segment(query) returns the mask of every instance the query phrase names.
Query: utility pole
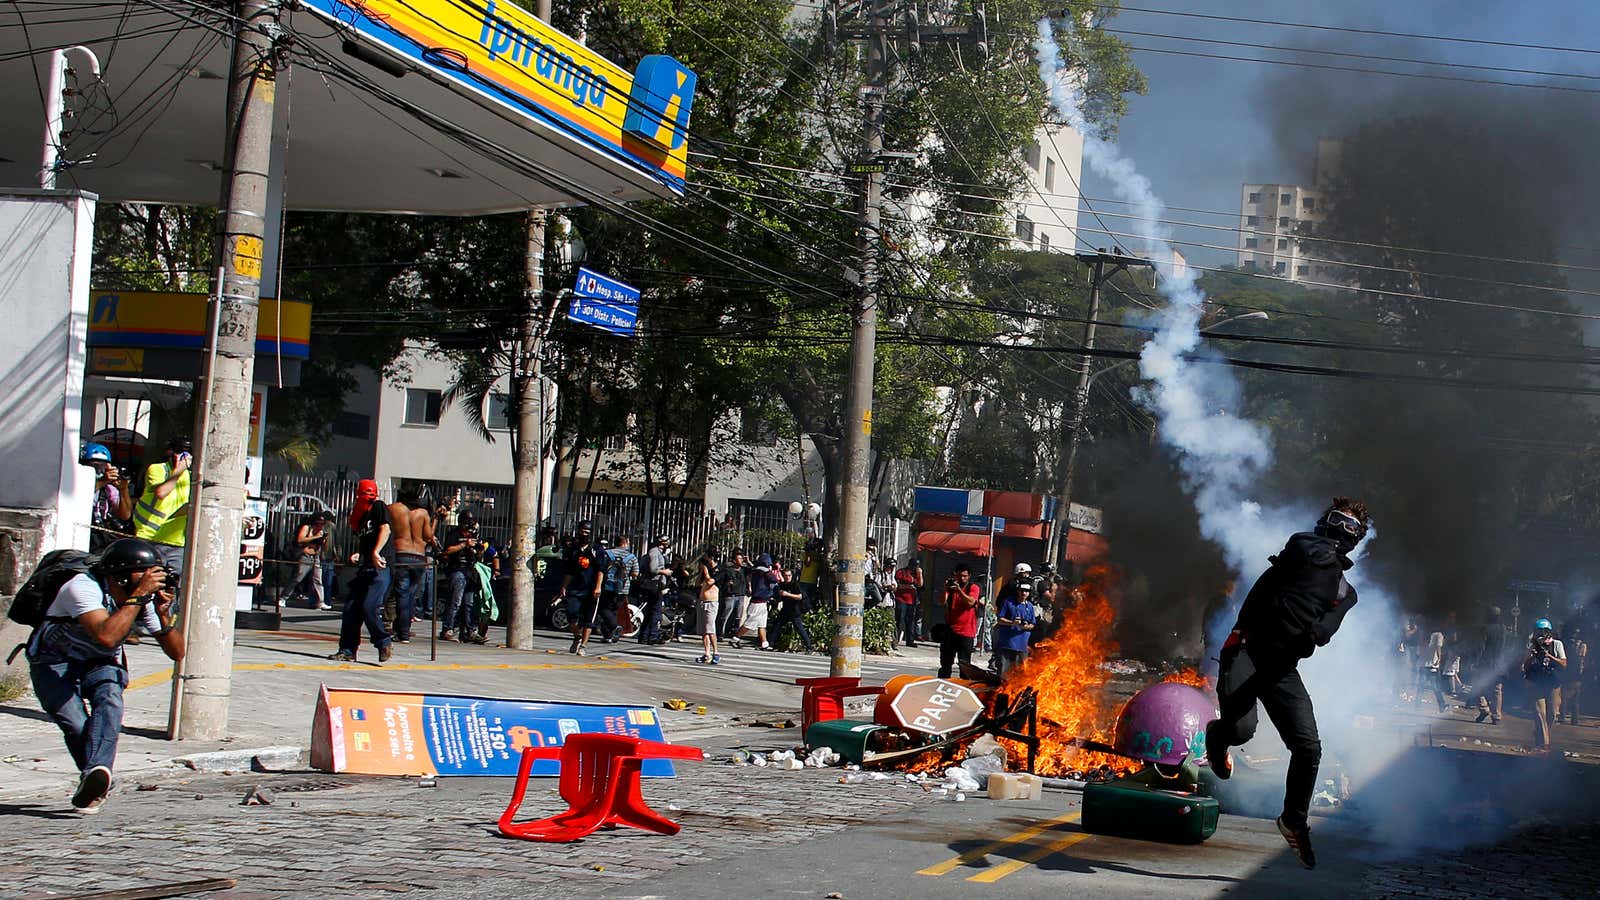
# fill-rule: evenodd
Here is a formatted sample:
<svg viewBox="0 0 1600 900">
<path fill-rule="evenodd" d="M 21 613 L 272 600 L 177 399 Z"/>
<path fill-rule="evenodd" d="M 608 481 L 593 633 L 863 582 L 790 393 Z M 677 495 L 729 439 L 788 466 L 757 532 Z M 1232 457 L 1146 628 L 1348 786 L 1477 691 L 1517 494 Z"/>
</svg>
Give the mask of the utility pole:
<svg viewBox="0 0 1600 900">
<path fill-rule="evenodd" d="M 218 281 L 209 305 L 204 375 L 198 387 L 191 503 L 186 549 L 182 611 L 187 657 L 175 666 L 169 722 L 169 738 L 213 740 L 227 736 L 241 526 L 246 489 L 245 470 L 263 256 L 280 29 L 278 0 L 238 0 L 230 78 L 222 188 L 216 249 Z"/>
<path fill-rule="evenodd" d="M 533 207 L 527 214 L 525 270 L 526 274 L 512 374 L 518 420 L 515 449 L 513 501 L 514 516 L 512 581 L 513 589 L 508 620 L 508 647 L 515 649 L 532 649 L 535 617 L 535 576 L 528 564 L 535 553 L 542 478 L 542 373 L 539 361 L 542 354 L 541 326 L 543 301 L 543 273 L 547 210 Z"/>
<path fill-rule="evenodd" d="M 512 386 L 516 399 L 517 429 L 515 433 L 514 461 L 512 563 L 512 596 L 508 615 L 507 646 L 513 649 L 531 649 L 536 616 L 535 575 L 530 565 L 535 554 L 542 499 L 544 438 L 543 433 L 542 328 L 544 250 L 548 212 L 536 206 L 528 211 L 526 228 L 525 285 L 519 315 L 519 329 L 512 362 Z M 552 0 L 539 0 L 535 14 L 546 23 L 550 20 Z"/>
<path fill-rule="evenodd" d="M 864 111 L 860 161 L 862 189 L 857 202 L 858 223 L 856 239 L 858 278 L 853 306 L 853 326 L 848 365 L 848 395 L 844 428 L 845 478 L 841 497 L 838 598 L 834 617 L 835 631 L 831 648 L 830 674 L 834 677 L 859 677 L 861 668 L 867 530 L 877 314 L 877 257 L 880 245 L 880 213 L 883 172 L 877 161 L 883 149 L 881 110 L 888 79 L 887 32 L 891 23 L 887 1 L 871 0 L 869 19 L 863 37 L 867 43 L 866 82 L 862 91 Z"/>
<path fill-rule="evenodd" d="M 902 22 L 897 22 L 899 0 L 867 0 L 867 21 L 857 28 L 838 28 L 833 7 L 825 11 L 824 29 L 830 43 L 837 34 L 866 42 L 866 69 L 863 90 L 863 122 L 860 158 L 848 171 L 861 177 L 856 238 L 858 280 L 852 309 L 853 325 L 847 369 L 848 389 L 844 428 L 844 481 L 841 498 L 834 636 L 831 647 L 830 676 L 860 677 L 866 571 L 866 543 L 870 501 L 871 438 L 878 301 L 878 255 L 881 243 L 880 215 L 885 159 L 908 155 L 883 153 L 882 105 L 890 82 L 890 41 L 905 39 L 914 53 L 924 40 L 975 40 L 980 56 L 987 56 L 987 31 L 982 6 L 977 7 L 971 26 L 924 26 L 918 21 L 915 9 L 908 5 Z"/>
<path fill-rule="evenodd" d="M 1065 454 L 1059 473 L 1055 519 L 1051 531 L 1049 556 L 1058 573 L 1066 573 L 1070 563 L 1068 555 L 1072 486 L 1093 376 L 1090 371 L 1103 285 L 1109 278 L 1133 265 L 1151 266 L 1147 260 L 1122 255 L 1120 252 L 1109 254 L 1102 249 L 1095 253 L 1076 254 L 1076 258 L 1091 267 L 1091 289 L 1083 342 L 1084 352 L 1078 360 L 1078 383 L 1064 421 Z"/>
</svg>

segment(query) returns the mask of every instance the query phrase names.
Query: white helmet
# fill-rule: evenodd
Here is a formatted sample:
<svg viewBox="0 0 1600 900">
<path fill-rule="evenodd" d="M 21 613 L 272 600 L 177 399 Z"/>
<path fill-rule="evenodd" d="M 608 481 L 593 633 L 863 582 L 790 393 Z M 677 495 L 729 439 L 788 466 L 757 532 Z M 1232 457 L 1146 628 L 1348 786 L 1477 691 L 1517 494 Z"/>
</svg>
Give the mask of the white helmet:
<svg viewBox="0 0 1600 900">
<path fill-rule="evenodd" d="M 1028 575 L 1032 573 L 1032 567 L 1026 563 L 1019 563 L 1015 566 L 1013 574 L 1018 576 L 1023 575 Z"/>
</svg>

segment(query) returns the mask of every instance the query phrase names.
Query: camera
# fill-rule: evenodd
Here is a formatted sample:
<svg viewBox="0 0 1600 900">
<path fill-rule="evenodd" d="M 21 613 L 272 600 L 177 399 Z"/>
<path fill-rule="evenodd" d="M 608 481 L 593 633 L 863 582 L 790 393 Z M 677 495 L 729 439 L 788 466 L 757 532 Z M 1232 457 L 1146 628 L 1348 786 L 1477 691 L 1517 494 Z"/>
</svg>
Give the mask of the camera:
<svg viewBox="0 0 1600 900">
<path fill-rule="evenodd" d="M 953 576 L 946 578 L 945 586 L 948 588 L 954 588 L 958 586 L 958 580 Z"/>
</svg>

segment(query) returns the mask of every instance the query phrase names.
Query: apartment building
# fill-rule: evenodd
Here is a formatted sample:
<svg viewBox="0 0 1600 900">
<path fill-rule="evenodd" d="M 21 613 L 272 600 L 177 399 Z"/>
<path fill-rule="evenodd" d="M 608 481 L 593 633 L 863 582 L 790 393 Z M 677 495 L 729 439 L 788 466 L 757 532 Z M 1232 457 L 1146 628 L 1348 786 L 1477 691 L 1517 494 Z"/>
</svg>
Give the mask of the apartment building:
<svg viewBox="0 0 1600 900">
<path fill-rule="evenodd" d="M 1310 227 L 1324 220 L 1328 184 L 1338 171 L 1341 144 L 1336 139 L 1321 139 L 1318 146 L 1313 184 L 1248 183 L 1241 185 L 1237 265 L 1242 269 L 1271 274 L 1293 281 L 1325 282 L 1333 279 L 1335 267 L 1319 261 L 1325 255 L 1298 238 Z"/>
</svg>

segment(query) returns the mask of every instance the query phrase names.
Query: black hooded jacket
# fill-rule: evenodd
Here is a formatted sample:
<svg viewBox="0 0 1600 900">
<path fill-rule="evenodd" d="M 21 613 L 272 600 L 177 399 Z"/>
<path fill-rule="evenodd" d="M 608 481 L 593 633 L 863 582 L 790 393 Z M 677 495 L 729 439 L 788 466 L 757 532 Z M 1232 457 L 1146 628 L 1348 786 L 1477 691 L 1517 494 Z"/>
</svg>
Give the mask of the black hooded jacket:
<svg viewBox="0 0 1600 900">
<path fill-rule="evenodd" d="M 1282 551 L 1270 558 L 1271 566 L 1258 579 L 1249 592 L 1240 611 L 1236 627 L 1254 658 L 1266 654 L 1288 662 L 1309 657 L 1317 646 L 1326 646 L 1357 599 L 1356 592 L 1342 576 L 1352 564 L 1333 539 L 1310 533 L 1293 534 Z"/>
</svg>

